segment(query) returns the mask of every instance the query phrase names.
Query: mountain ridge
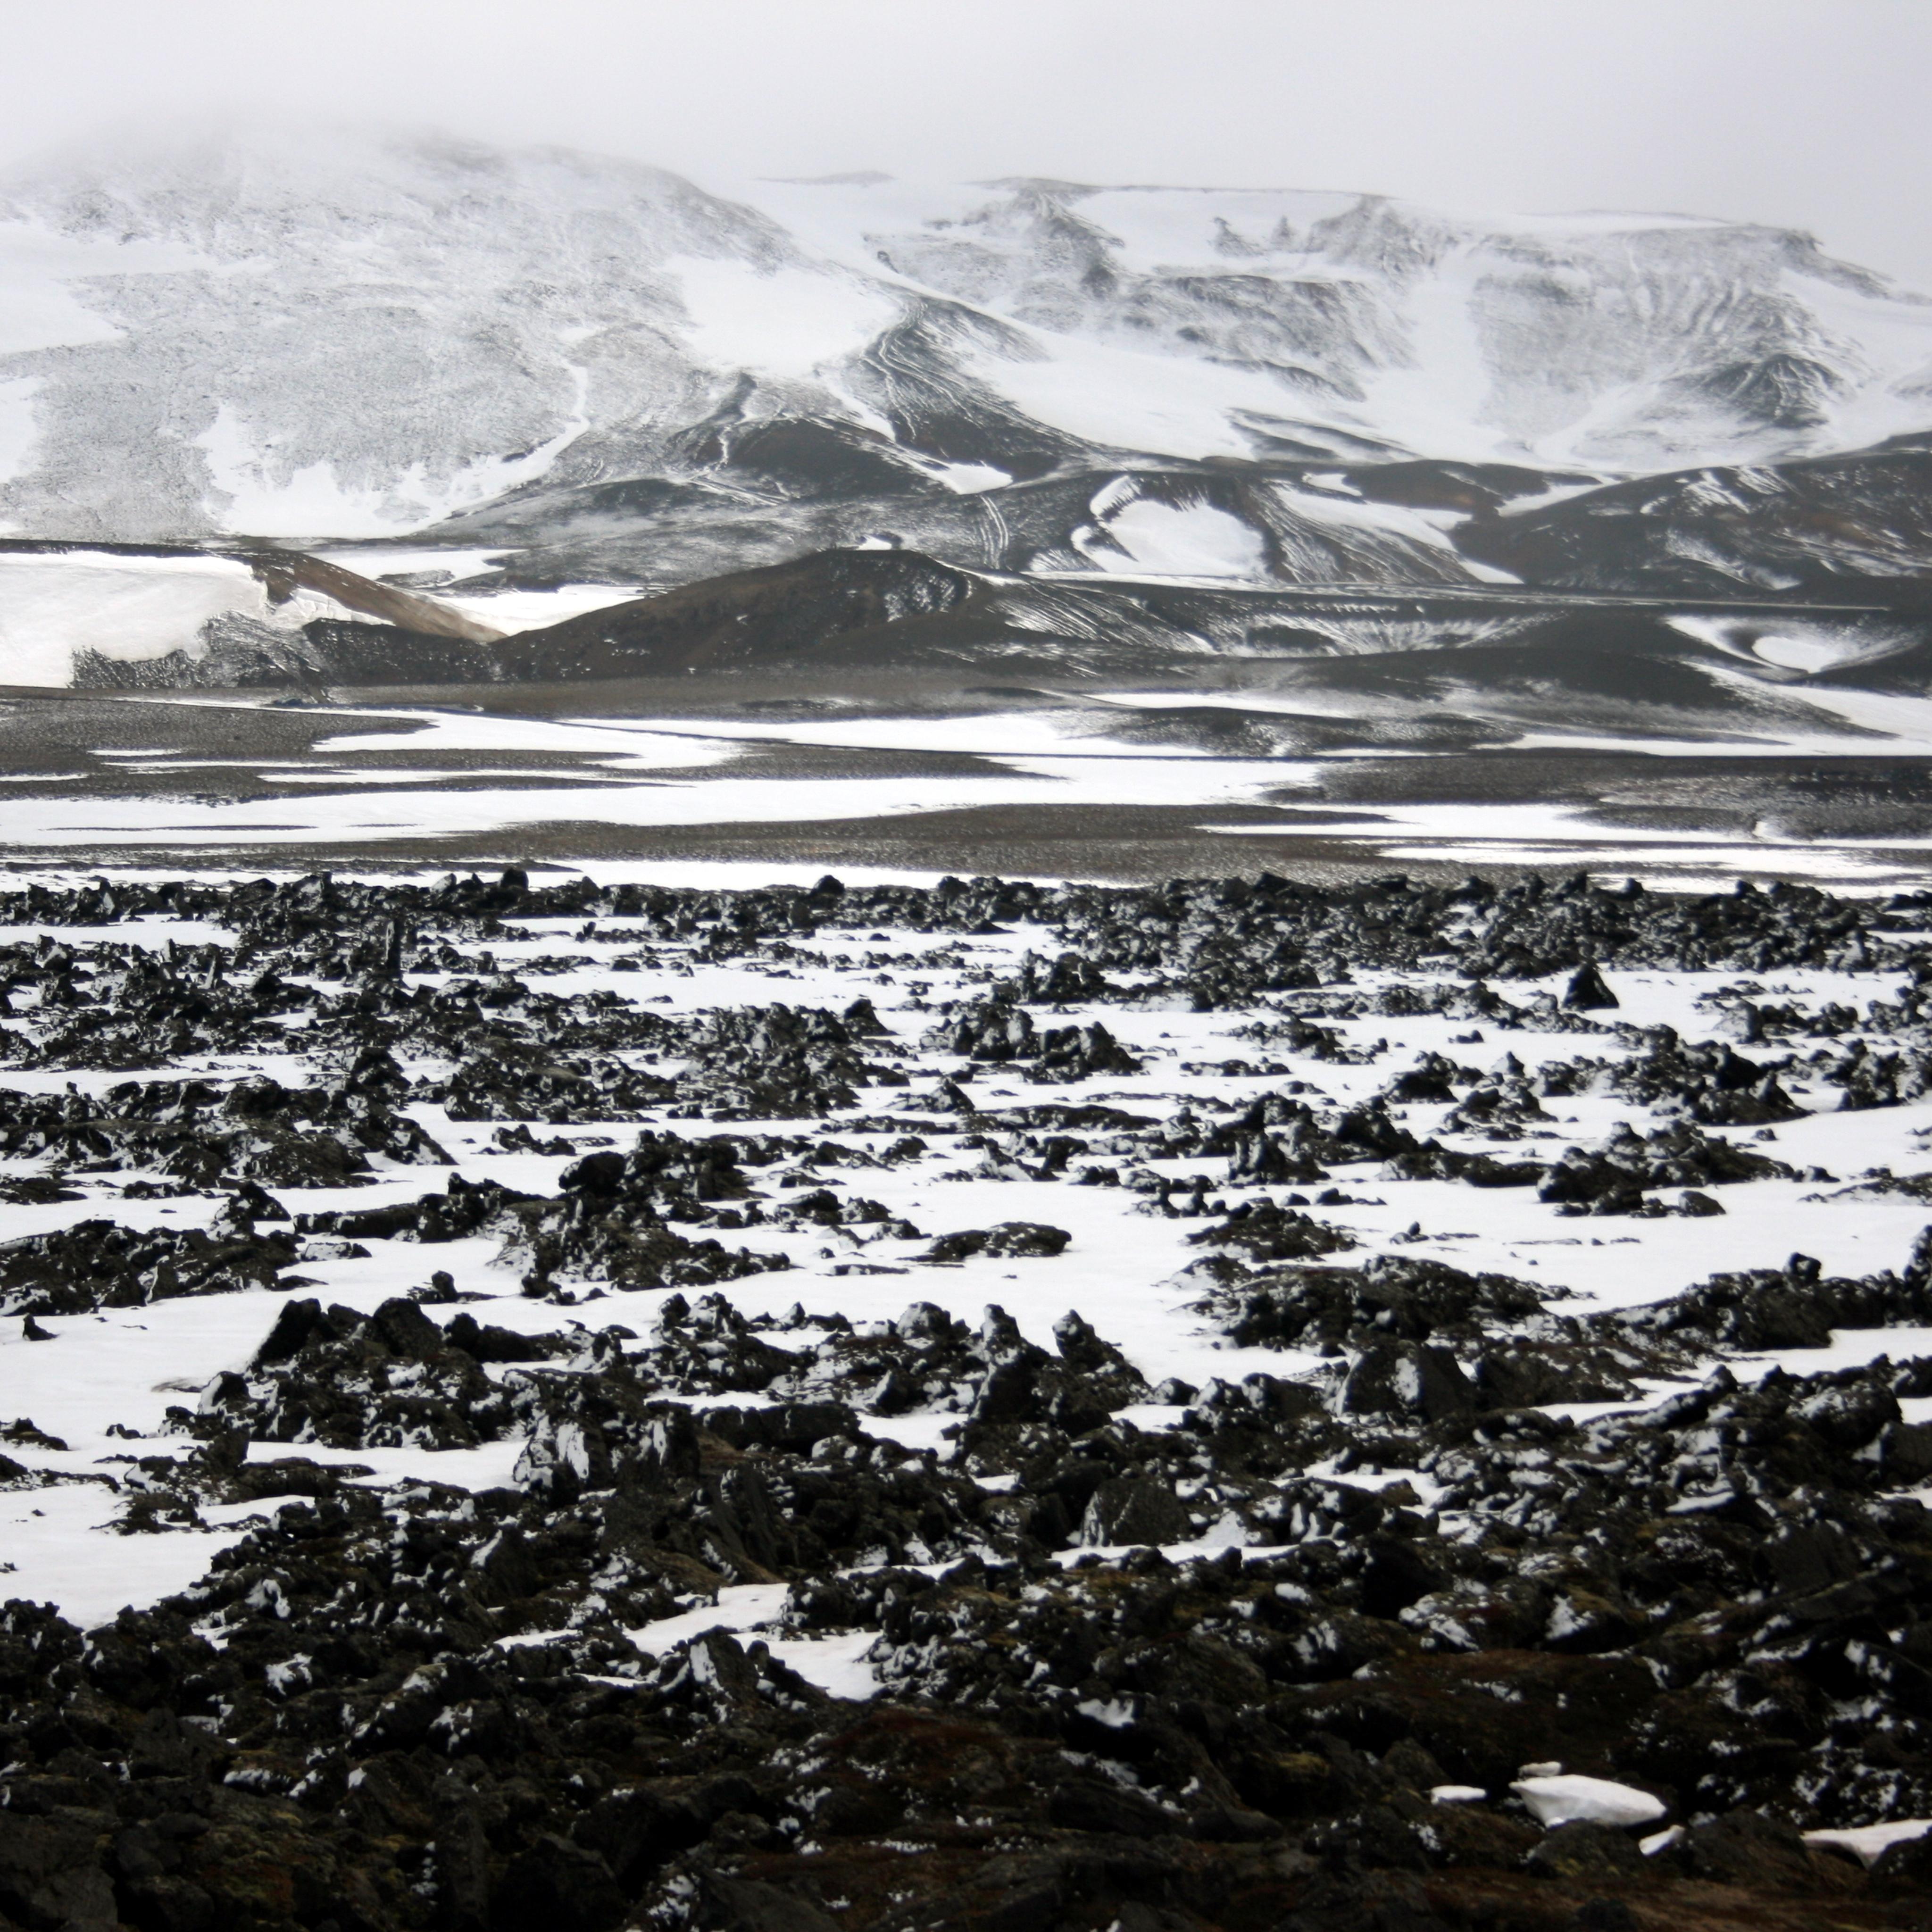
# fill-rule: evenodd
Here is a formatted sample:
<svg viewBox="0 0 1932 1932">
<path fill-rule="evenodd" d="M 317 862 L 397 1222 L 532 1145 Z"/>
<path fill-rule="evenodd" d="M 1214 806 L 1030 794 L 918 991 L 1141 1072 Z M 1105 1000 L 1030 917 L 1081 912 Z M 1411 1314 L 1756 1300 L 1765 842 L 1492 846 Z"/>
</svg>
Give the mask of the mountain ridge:
<svg viewBox="0 0 1932 1932">
<path fill-rule="evenodd" d="M 1258 756 L 1360 749 L 1462 751 L 1550 739 L 1773 745 L 1891 742 L 1894 734 L 1864 700 L 1924 690 L 1932 662 L 1932 633 L 1922 614 L 1885 608 L 1546 595 L 1507 586 L 1475 591 L 1250 589 L 1156 580 L 999 575 L 962 569 L 912 550 L 826 550 L 628 600 L 501 638 L 467 638 L 324 613 L 298 627 L 218 622 L 194 644 L 130 664 L 82 657 L 74 682 L 94 690 L 465 686 L 470 703 L 504 686 L 561 691 L 589 682 L 631 689 L 646 709 L 672 701 L 693 675 L 758 695 L 812 686 L 866 693 L 880 674 L 913 674 L 960 691 L 988 676 L 1081 704 L 1108 689 L 1194 691 L 1198 698 L 1138 720 L 1129 735 L 1218 746 L 1237 737 Z"/>
<path fill-rule="evenodd" d="M 708 187 L 639 161 L 362 129 L 70 157 L 0 176 L 0 567 L 32 593 L 0 629 L 15 681 L 190 686 L 628 676 L 664 660 L 780 665 L 795 645 L 824 662 L 1021 663 L 1078 676 L 1182 674 L 1190 656 L 1413 657 L 1572 634 L 1580 598 L 1676 600 L 1626 627 L 1612 657 L 1752 678 L 1756 697 L 1790 677 L 1905 679 L 1932 606 L 1932 302 L 1829 255 L 1796 230 L 1681 215 L 1468 216 L 1345 192 L 1117 187 L 1028 177 L 934 188 L 875 174 Z M 23 553 L 54 542 L 92 548 L 64 587 Z M 130 543 L 181 547 L 226 562 L 115 559 Z M 1370 596 L 1358 611 L 1281 596 L 1352 585 Z M 956 590 L 943 610 L 904 602 L 920 575 Z M 1529 677 L 1516 644 L 1496 674 Z"/>
<path fill-rule="evenodd" d="M 373 539 L 429 529 L 526 497 L 624 485 L 767 496 L 779 520 L 801 494 L 757 448 L 790 427 L 871 459 L 874 483 L 971 497 L 1081 470 L 1153 464 L 1504 463 L 1600 480 L 1708 463 L 1775 461 L 1876 443 L 1932 420 L 1932 306 L 1789 230 L 1676 216 L 1515 217 L 1486 223 L 1370 195 L 1007 181 L 943 190 L 880 179 L 738 184 L 726 194 L 628 160 L 362 130 L 288 143 L 212 140 L 183 150 L 46 163 L 0 178 L 0 260 L 14 268 L 11 308 L 0 316 L 0 389 L 13 422 L 0 509 L 20 535 Z"/>
</svg>

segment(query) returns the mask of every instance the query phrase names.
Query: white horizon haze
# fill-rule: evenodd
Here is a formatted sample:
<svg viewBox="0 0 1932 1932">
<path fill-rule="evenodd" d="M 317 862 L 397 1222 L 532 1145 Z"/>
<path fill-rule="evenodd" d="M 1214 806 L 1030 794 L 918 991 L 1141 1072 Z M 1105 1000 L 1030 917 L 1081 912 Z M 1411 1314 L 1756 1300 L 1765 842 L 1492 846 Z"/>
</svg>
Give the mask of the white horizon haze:
<svg viewBox="0 0 1932 1932">
<path fill-rule="evenodd" d="M 239 0 L 182 0 L 172 8 L 94 0 L 53 10 L 4 0 L 8 47 L 0 172 L 52 148 L 82 150 L 134 135 L 249 123 L 374 122 L 513 145 L 554 144 L 632 157 L 728 193 L 734 181 L 872 170 L 928 182 L 1040 175 L 1096 183 L 1310 188 L 1385 194 L 1460 213 L 1510 214 L 1602 209 L 1699 215 L 1808 230 L 1834 255 L 1932 291 L 1932 227 L 1919 210 L 1932 139 L 1918 101 L 1932 64 L 1932 7 L 1905 0 L 1358 0 L 1347 10 L 1290 0 L 975 0 L 970 6 L 924 0 L 712 0 L 704 8 L 607 0 L 285 0 L 270 10 Z"/>
</svg>

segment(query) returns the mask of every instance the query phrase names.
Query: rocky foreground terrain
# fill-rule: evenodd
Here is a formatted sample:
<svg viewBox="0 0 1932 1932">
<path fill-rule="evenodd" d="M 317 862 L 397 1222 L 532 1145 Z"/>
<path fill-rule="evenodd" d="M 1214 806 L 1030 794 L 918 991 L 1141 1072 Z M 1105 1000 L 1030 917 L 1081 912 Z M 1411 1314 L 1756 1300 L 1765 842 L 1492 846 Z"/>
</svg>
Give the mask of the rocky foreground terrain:
<svg viewBox="0 0 1932 1932">
<path fill-rule="evenodd" d="M 1130 889 L 971 883 L 705 891 L 512 872 L 428 885 L 307 879 L 58 881 L 0 894 L 0 1924 L 31 1932 L 519 1932 L 526 1926 L 776 1932 L 1447 1932 L 1932 1925 L 1932 893 L 1852 902 L 1790 886 L 1698 898 L 1584 882 L 1310 888 L 1270 877 Z"/>
</svg>

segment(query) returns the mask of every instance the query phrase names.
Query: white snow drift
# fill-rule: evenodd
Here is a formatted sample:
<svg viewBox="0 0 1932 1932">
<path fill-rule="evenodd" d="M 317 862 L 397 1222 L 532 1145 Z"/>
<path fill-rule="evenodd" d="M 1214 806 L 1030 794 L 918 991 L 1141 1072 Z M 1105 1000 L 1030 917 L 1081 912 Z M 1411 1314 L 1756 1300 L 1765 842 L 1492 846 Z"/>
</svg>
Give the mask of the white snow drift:
<svg viewBox="0 0 1932 1932">
<path fill-rule="evenodd" d="M 203 627 L 212 620 L 235 615 L 290 631 L 318 616 L 350 617 L 355 614 L 325 596 L 302 590 L 278 606 L 272 604 L 262 579 L 240 561 L 215 555 L 148 556 L 79 550 L 69 551 L 0 553 L 0 683 L 61 688 L 71 684 L 76 657 L 89 650 L 116 662 L 133 663 L 163 657 L 177 650 L 200 653 Z"/>
</svg>

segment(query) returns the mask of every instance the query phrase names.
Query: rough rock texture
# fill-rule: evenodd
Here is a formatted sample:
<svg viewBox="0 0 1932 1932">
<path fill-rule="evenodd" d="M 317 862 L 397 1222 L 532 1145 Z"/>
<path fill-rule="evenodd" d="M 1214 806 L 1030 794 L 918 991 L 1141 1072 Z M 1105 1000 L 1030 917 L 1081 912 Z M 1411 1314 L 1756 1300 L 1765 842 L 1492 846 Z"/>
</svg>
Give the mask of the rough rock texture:
<svg viewBox="0 0 1932 1932">
<path fill-rule="evenodd" d="M 1591 886 L 1312 889 L 1268 878 L 1117 891 L 1005 883 L 706 894 L 527 878 L 439 885 L 118 884 L 0 896 L 0 920 L 72 933 L 142 916 L 215 922 L 230 945 L 158 950 L 43 934 L 0 947 L 10 1085 L 0 1090 L 10 1203 L 44 1220 L 0 1247 L 0 1310 L 26 1324 L 14 1362 L 85 1351 L 95 1318 L 216 1294 L 256 1315 L 249 1349 L 84 1472 L 27 1415 L 0 1430 L 0 1486 L 12 1502 L 76 1484 L 130 1538 L 222 1528 L 232 1538 L 193 1586 L 86 1634 L 39 1602 L 0 1606 L 0 1929 L 15 1932 L 518 1932 L 531 1925 L 716 1932 L 1594 1932 L 1924 1927 L 1928 1852 L 1906 1841 L 1866 1869 L 1804 1832 L 1932 1816 L 1932 1232 L 1843 1274 L 1806 1257 L 1668 1280 L 1616 1304 L 1437 1253 L 1366 1217 L 1385 1187 L 1510 1207 L 1555 1240 L 1727 1234 L 1656 1217 L 1816 1178 L 1755 1144 L 1820 1112 L 1900 1106 L 1931 1042 L 1922 900 L 1840 904 L 1801 888 L 1688 900 Z M 1106 1264 L 1082 1262 L 1083 1204 L 1178 1244 L 1173 1320 L 1227 1349 L 1225 1372 L 1187 1383 L 1118 1328 Z M 838 922 L 872 949 L 838 1004 L 648 1005 L 680 965 L 804 970 L 799 936 Z M 1598 976 L 1696 970 L 1744 1053 L 1616 1020 Z M 1550 1762 L 1649 1795 L 1670 1830 L 1537 1820 L 1511 1786 Z M 1171 1096 L 1136 1087 L 1178 1014 L 1228 1011 L 1246 1059 L 1184 1066 Z M 998 978 L 956 945 L 1025 921 L 1065 945 Z M 1876 975 L 1863 1012 L 1747 979 L 1804 968 Z M 375 1472 L 402 1450 L 501 1458 L 474 1486 Z M 524 1186 L 462 1172 L 454 1123 L 524 1162 Z M 949 1180 L 1066 1205 L 1060 1218 L 955 1208 Z M 1835 1366 L 1750 1359 L 1892 1330 L 1898 1344 Z M 586 993 L 575 964 L 614 929 L 632 961 Z M 422 1285 L 351 1300 L 376 1246 Z M 1397 1054 L 1376 1033 L 1418 1015 L 1466 1030 Z M 1916 1196 L 1875 1174 L 1842 1211 L 1910 1213 Z M 1001 1298 L 967 1320 L 936 1300 L 979 1268 Z M 1586 1148 L 1566 1109 L 1618 1110 Z M 456 1285 L 503 1268 L 494 1304 Z"/>
</svg>

